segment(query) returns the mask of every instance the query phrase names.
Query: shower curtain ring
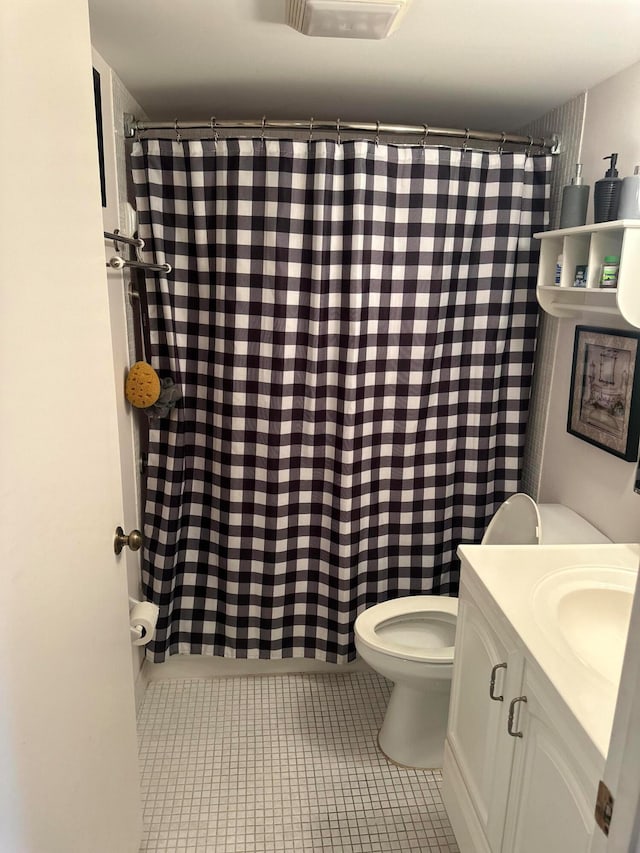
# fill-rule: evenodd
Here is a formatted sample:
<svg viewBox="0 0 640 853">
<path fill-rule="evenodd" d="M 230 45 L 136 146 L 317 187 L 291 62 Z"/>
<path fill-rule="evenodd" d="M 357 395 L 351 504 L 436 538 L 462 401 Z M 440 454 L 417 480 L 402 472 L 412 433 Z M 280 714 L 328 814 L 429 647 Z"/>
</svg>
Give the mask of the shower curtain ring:
<svg viewBox="0 0 640 853">
<path fill-rule="evenodd" d="M 312 142 L 313 132 L 313 125 L 314 119 L 312 116 L 309 121 L 309 136 L 308 143 Z"/>
<path fill-rule="evenodd" d="M 261 122 L 261 128 L 262 126 L 261 135 L 261 141 L 264 145 L 265 141 L 265 134 L 266 116 L 263 116 Z"/>
<path fill-rule="evenodd" d="M 469 128 L 465 128 L 465 137 L 464 142 L 462 148 L 463 152 L 466 152 L 468 149 L 468 145 L 470 136 L 470 132 Z"/>
<path fill-rule="evenodd" d="M 528 138 L 528 144 L 525 156 L 526 156 L 527 160 L 531 155 L 531 152 L 533 144 L 533 137 L 529 135 L 527 138 Z"/>
<path fill-rule="evenodd" d="M 213 136 L 214 145 L 217 145 L 218 139 L 219 137 L 217 127 L 217 121 L 214 115 L 210 120 L 210 125 Z"/>
<path fill-rule="evenodd" d="M 426 124 L 423 125 L 424 131 L 424 133 L 422 141 L 422 147 L 425 148 L 427 144 L 427 138 L 429 134 L 430 130 L 429 126 Z"/>
<path fill-rule="evenodd" d="M 176 140 L 177 142 L 181 142 L 181 136 L 179 130 L 178 119 L 176 118 L 174 122 L 174 127 L 176 135 Z"/>
<path fill-rule="evenodd" d="M 500 144 L 498 148 L 498 153 L 501 154 L 504 152 L 504 144 L 506 140 L 506 132 L 503 131 L 501 134 L 501 139 Z"/>
<path fill-rule="evenodd" d="M 376 121 L 376 130 L 375 141 L 375 145 L 378 146 L 380 141 L 380 121 Z"/>
<path fill-rule="evenodd" d="M 336 120 L 336 124 L 337 144 L 340 145 L 341 143 L 341 137 L 340 124 L 341 120 L 339 118 Z"/>
</svg>

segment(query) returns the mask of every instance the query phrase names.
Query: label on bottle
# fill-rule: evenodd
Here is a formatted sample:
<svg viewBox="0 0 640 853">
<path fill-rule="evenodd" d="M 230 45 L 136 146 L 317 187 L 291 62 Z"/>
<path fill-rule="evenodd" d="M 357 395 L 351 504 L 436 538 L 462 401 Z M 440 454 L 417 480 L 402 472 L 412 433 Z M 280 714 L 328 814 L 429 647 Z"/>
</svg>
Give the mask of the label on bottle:
<svg viewBox="0 0 640 853">
<path fill-rule="evenodd" d="M 554 283 L 556 285 L 560 285 L 561 281 L 561 273 L 562 269 L 563 257 L 561 253 L 557 259 L 555 270 L 555 274 Z"/>
<path fill-rule="evenodd" d="M 578 287 L 585 288 L 587 284 L 588 269 L 586 265 L 577 265 L 576 267 L 574 281 L 573 286 Z"/>
<path fill-rule="evenodd" d="M 601 288 L 616 288 L 617 284 L 619 265 L 617 264 L 603 264 L 601 272 L 600 285 Z"/>
</svg>

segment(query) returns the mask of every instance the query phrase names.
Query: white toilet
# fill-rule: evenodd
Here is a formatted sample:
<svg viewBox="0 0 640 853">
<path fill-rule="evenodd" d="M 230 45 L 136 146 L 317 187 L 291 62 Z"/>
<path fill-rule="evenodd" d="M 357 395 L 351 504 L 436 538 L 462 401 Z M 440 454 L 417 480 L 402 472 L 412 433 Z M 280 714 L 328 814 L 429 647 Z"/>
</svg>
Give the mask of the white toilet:
<svg viewBox="0 0 640 853">
<path fill-rule="evenodd" d="M 357 617 L 354 628 L 356 649 L 364 661 L 394 684 L 378 741 L 381 750 L 391 761 L 404 766 L 418 768 L 440 768 L 442 764 L 453 662 L 458 599 L 434 595 L 418 595 L 389 600 L 368 608 Z M 503 503 L 493 517 L 481 542 L 486 545 L 608 543 L 608 538 L 575 512 L 560 504 L 537 504 L 527 495 L 517 493 Z"/>
</svg>

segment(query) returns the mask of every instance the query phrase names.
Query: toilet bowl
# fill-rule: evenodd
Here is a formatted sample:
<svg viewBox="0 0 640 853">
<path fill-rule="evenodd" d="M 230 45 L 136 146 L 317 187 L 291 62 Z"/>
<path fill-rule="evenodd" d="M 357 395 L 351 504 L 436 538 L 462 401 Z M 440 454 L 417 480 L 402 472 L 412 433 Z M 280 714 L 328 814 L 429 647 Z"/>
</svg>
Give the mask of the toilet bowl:
<svg viewBox="0 0 640 853">
<path fill-rule="evenodd" d="M 358 616 L 355 625 L 355 642 L 358 653 L 373 669 L 395 683 L 378 738 L 379 748 L 391 761 L 405 766 L 429 768 L 441 766 L 449 702 L 450 685 L 453 667 L 456 620 L 458 608 L 458 599 L 432 595 L 421 595 L 391 600 L 372 606 Z"/>
<path fill-rule="evenodd" d="M 388 759 L 403 766 L 425 769 L 442 767 L 454 654 L 455 632 L 458 599 L 433 595 L 416 595 L 389 600 L 365 609 L 356 619 L 354 628 L 356 651 L 369 666 L 394 684 L 378 739 L 379 747 Z M 528 495 L 516 494 L 507 499 L 498 509 L 487 528 L 481 543 L 486 545 L 608 543 L 609 539 L 573 510 L 558 504 L 537 504 Z"/>
</svg>

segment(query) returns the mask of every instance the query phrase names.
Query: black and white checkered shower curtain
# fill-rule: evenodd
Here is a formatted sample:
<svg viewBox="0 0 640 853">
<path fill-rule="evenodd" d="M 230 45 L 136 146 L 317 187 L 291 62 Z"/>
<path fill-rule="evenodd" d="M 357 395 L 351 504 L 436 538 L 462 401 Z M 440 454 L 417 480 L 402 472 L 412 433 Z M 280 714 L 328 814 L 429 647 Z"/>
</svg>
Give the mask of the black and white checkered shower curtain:
<svg viewBox="0 0 640 853">
<path fill-rule="evenodd" d="M 173 376 L 185 395 L 170 416 L 152 426 L 146 479 L 144 592 L 162 608 L 159 629 L 148 653 L 156 662 L 175 652 L 257 658 L 308 657 L 343 663 L 354 656 L 351 631 L 357 612 L 385 598 L 416 593 L 456 594 L 458 578 L 455 550 L 459 542 L 478 540 L 496 506 L 519 484 L 536 326 L 534 231 L 545 229 L 550 158 L 354 142 L 229 139 L 224 141 L 145 140 L 135 144 L 132 161 L 141 231 L 151 259 L 172 264 L 172 274 L 147 278 L 152 363 L 162 376 Z"/>
</svg>

